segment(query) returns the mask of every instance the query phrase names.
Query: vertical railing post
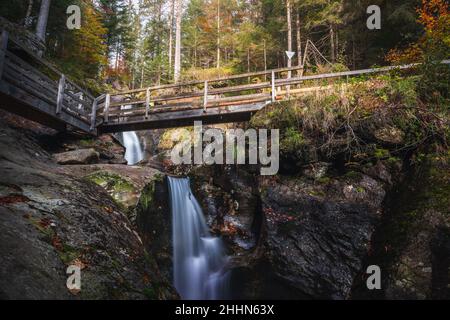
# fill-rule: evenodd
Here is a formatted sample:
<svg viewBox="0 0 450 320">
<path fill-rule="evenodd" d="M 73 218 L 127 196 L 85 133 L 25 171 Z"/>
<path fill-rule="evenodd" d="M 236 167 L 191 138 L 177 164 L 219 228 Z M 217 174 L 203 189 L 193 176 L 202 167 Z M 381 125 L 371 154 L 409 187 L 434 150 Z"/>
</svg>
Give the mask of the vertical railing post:
<svg viewBox="0 0 450 320">
<path fill-rule="evenodd" d="M 64 98 L 65 84 L 65 76 L 66 75 L 62 74 L 59 81 L 58 88 L 57 100 L 56 107 L 56 113 L 57 115 L 61 113 Z"/>
<path fill-rule="evenodd" d="M 205 81 L 204 86 L 204 95 L 203 108 L 205 113 L 207 112 L 208 100 L 208 81 Z"/>
<path fill-rule="evenodd" d="M 146 104 L 145 119 L 148 119 L 149 114 L 150 102 L 150 90 L 151 89 L 147 88 L 146 93 Z"/>
<path fill-rule="evenodd" d="M 275 82 L 275 73 L 276 72 L 272 71 L 271 76 L 271 89 L 272 101 L 273 103 L 276 102 L 276 93 L 275 89 L 276 91 Z"/>
<path fill-rule="evenodd" d="M 1 34 L 0 45 L 0 79 L 1 79 L 3 72 L 4 67 L 6 58 L 7 45 L 8 41 L 8 31 L 4 30 L 3 30 Z"/>
<path fill-rule="evenodd" d="M 107 123 L 108 123 L 109 119 L 109 115 L 110 99 L 110 94 L 108 94 L 110 93 L 106 94 L 105 103 L 104 118 L 104 122 Z"/>
<path fill-rule="evenodd" d="M 95 98 L 92 105 L 91 121 L 91 125 L 90 129 L 92 132 L 95 128 L 96 124 L 96 115 L 98 103 L 98 98 Z"/>
</svg>

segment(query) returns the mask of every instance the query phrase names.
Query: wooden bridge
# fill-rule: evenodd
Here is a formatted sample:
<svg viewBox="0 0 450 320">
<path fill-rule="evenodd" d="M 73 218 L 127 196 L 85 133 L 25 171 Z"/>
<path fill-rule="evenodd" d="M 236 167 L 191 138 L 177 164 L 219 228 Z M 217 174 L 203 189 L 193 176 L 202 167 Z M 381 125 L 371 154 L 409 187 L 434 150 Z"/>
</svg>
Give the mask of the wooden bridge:
<svg viewBox="0 0 450 320">
<path fill-rule="evenodd" d="M 384 72 L 396 69 L 409 69 L 418 64 L 307 76 L 303 76 L 303 69 L 299 67 L 285 68 L 237 75 L 206 81 L 196 81 L 158 86 L 105 94 L 95 97 L 60 72 L 56 68 L 33 52 L 4 29 L 1 34 L 0 51 L 0 107 L 9 111 L 58 130 L 65 130 L 68 126 L 93 135 L 104 133 L 176 127 L 193 125 L 193 121 L 200 120 L 205 124 L 248 121 L 256 113 L 268 104 L 302 92 L 326 88 L 333 80 Z M 296 75 L 291 77 L 293 71 Z"/>
</svg>

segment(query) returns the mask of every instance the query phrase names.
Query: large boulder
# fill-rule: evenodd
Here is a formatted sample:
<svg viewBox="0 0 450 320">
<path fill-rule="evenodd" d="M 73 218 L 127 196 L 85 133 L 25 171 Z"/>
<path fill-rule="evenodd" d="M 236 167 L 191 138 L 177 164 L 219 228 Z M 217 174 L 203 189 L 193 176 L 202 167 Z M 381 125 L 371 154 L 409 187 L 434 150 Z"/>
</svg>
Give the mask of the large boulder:
<svg viewBox="0 0 450 320">
<path fill-rule="evenodd" d="M 76 176 L 95 183 L 105 189 L 108 193 L 115 201 L 127 214 L 131 222 L 134 224 L 136 219 L 136 213 L 135 208 L 146 186 L 154 180 L 159 179 L 163 175 L 160 171 L 149 167 L 131 166 L 111 164 L 94 164 L 90 165 L 79 165 L 63 166 L 58 169 L 58 171 Z"/>
<path fill-rule="evenodd" d="M 81 149 L 60 153 L 54 154 L 57 163 L 63 165 L 87 164 L 98 163 L 100 154 L 90 147 L 89 149 Z"/>
</svg>

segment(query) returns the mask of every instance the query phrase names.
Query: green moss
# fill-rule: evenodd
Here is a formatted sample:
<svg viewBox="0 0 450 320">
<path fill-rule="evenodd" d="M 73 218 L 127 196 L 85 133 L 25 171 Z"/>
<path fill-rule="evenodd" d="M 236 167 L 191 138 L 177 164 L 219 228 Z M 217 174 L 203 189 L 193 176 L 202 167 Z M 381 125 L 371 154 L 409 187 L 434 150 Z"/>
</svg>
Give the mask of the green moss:
<svg viewBox="0 0 450 320">
<path fill-rule="evenodd" d="M 66 265 L 68 265 L 76 259 L 78 259 L 81 255 L 79 250 L 65 243 L 59 238 L 54 230 L 50 226 L 38 219 L 32 217 L 28 217 L 28 219 L 33 226 L 39 231 L 43 234 L 45 242 L 49 243 L 50 245 L 54 246 L 62 262 Z M 55 238 L 59 240 L 59 245 L 56 247 L 54 243 Z"/>
<path fill-rule="evenodd" d="M 360 179 L 361 177 L 361 173 L 354 171 L 350 170 L 352 171 L 349 171 L 345 173 L 345 177 L 353 180 L 354 179 Z"/>
<path fill-rule="evenodd" d="M 81 254 L 79 250 L 71 246 L 66 244 L 62 244 L 62 250 L 60 251 L 59 252 L 60 259 L 62 260 L 64 264 L 68 265 L 72 262 L 77 259 L 81 256 Z"/>
<path fill-rule="evenodd" d="M 374 156 L 378 159 L 382 159 L 389 158 L 390 156 L 390 151 L 386 149 L 378 148 L 376 148 L 374 152 Z"/>
<path fill-rule="evenodd" d="M 131 192 L 135 189 L 133 185 L 129 182 L 120 176 L 116 174 L 104 171 L 99 171 L 87 176 L 86 179 L 95 183 L 103 187 L 108 187 L 113 189 L 118 192 Z"/>
<path fill-rule="evenodd" d="M 145 188 L 142 191 L 139 201 L 139 205 L 143 211 L 145 211 L 152 206 L 153 201 L 154 202 L 155 182 L 155 181 L 150 182 L 152 183 L 147 184 Z"/>
<path fill-rule="evenodd" d="M 91 139 L 81 139 L 83 140 L 79 140 L 81 141 L 79 142 L 81 146 L 86 147 L 91 147 L 95 145 L 95 140 Z"/>
<path fill-rule="evenodd" d="M 133 194 L 137 192 L 136 188 L 129 182 L 120 176 L 116 174 L 110 172 L 104 171 L 98 171 L 87 176 L 84 178 L 102 187 L 109 193 L 116 203 L 120 208 L 125 210 L 128 205 L 129 207 L 129 194 Z"/>
<path fill-rule="evenodd" d="M 156 290 L 152 287 L 151 287 L 144 288 L 143 293 L 143 294 L 146 298 L 150 300 L 154 300 L 158 299 L 158 295 Z"/>
<path fill-rule="evenodd" d="M 331 182 L 331 178 L 326 176 L 322 176 L 324 177 L 321 177 L 318 179 L 316 181 L 321 184 L 329 184 Z"/>
<path fill-rule="evenodd" d="M 311 196 L 324 197 L 326 195 L 324 191 L 312 190 L 308 192 L 310 196 L 311 194 Z"/>
</svg>

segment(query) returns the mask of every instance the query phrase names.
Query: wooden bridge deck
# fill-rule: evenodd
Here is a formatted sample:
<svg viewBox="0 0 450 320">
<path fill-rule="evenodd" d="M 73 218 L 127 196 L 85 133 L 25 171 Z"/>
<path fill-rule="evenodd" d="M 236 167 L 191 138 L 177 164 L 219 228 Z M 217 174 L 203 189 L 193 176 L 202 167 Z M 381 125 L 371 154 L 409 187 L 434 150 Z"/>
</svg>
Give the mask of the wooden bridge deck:
<svg viewBox="0 0 450 320">
<path fill-rule="evenodd" d="M 284 99 L 290 93 L 294 94 L 329 86 L 337 79 L 346 79 L 350 77 L 391 71 L 395 69 L 408 69 L 417 66 L 417 64 L 307 76 L 303 76 L 303 67 L 294 67 L 249 73 L 205 81 L 193 81 L 104 94 L 96 98 L 62 74 L 53 66 L 29 50 L 3 30 L 1 34 L 0 45 L 0 107 L 9 111 L 58 130 L 64 130 L 69 127 L 94 135 L 105 133 L 189 126 L 200 119 L 204 124 L 209 124 L 248 121 L 252 115 L 262 109 L 269 103 Z M 285 77 L 292 72 L 298 73 L 293 77 Z M 447 60 L 442 63 L 450 64 Z"/>
</svg>

